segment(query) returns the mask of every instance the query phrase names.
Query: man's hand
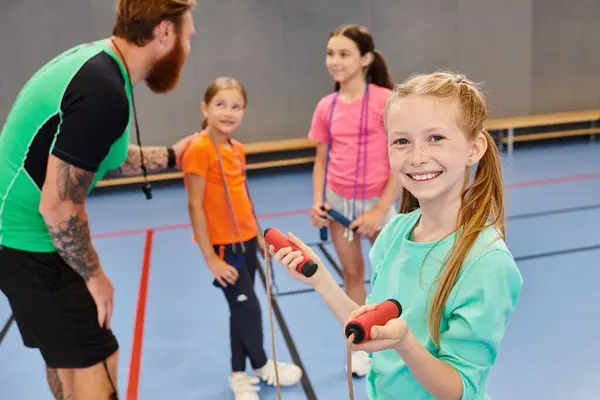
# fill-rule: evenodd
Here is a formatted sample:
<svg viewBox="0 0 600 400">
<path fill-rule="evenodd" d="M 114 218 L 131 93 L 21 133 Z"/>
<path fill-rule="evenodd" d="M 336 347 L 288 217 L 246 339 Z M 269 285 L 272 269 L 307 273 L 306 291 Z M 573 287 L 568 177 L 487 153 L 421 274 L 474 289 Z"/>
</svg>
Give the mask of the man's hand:
<svg viewBox="0 0 600 400">
<path fill-rule="evenodd" d="M 113 302 L 114 288 L 110 281 L 102 269 L 98 269 L 92 278 L 87 282 L 87 286 L 97 306 L 98 318 L 99 325 L 108 329 L 110 329 L 110 323 L 114 307 L 113 306 Z"/>
</svg>

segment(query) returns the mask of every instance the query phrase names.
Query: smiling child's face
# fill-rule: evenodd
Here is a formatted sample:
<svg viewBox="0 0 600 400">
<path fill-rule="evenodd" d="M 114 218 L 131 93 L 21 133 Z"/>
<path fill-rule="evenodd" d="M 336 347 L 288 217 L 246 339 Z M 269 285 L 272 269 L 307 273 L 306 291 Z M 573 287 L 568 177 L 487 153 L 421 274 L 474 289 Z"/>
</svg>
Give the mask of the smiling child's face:
<svg viewBox="0 0 600 400">
<path fill-rule="evenodd" d="M 229 134 L 236 130 L 240 125 L 244 115 L 245 107 L 244 97 L 240 91 L 236 89 L 225 89 L 219 91 L 213 98 L 207 106 L 204 102 L 202 108 L 203 114 L 208 117 L 209 126 L 225 134 Z"/>
<path fill-rule="evenodd" d="M 414 96 L 395 100 L 389 107 L 386 117 L 389 145 L 389 155 L 392 172 L 402 185 L 418 199 L 420 203 L 435 201 L 442 197 L 452 200 L 461 194 L 469 167 L 481 158 L 481 139 L 479 134 L 474 141 L 469 139 L 459 124 L 461 120 L 460 110 L 456 101 L 424 96 Z"/>
</svg>

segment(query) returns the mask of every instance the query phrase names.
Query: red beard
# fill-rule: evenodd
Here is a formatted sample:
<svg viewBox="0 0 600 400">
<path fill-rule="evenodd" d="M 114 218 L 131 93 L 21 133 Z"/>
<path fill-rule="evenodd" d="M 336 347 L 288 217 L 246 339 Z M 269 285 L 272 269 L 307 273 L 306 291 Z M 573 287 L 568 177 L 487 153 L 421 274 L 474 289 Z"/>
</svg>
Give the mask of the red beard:
<svg viewBox="0 0 600 400">
<path fill-rule="evenodd" d="M 156 93 L 166 93 L 171 91 L 176 87 L 179 82 L 181 74 L 185 61 L 185 55 L 182 41 L 178 38 L 177 43 L 170 52 L 157 61 L 145 81 L 150 90 Z"/>
</svg>

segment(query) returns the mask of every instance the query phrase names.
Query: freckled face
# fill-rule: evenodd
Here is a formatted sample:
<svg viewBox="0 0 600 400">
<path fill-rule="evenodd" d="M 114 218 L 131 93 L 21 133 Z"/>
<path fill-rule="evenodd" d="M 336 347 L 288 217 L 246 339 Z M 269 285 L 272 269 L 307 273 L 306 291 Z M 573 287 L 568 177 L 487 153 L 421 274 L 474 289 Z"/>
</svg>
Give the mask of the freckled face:
<svg viewBox="0 0 600 400">
<path fill-rule="evenodd" d="M 392 172 L 402 185 L 421 202 L 435 200 L 441 196 L 460 196 L 473 148 L 472 144 L 458 125 L 460 115 L 457 102 L 430 97 L 414 96 L 406 99 L 399 99 L 390 104 L 386 118 L 389 143 L 389 155 Z"/>
</svg>

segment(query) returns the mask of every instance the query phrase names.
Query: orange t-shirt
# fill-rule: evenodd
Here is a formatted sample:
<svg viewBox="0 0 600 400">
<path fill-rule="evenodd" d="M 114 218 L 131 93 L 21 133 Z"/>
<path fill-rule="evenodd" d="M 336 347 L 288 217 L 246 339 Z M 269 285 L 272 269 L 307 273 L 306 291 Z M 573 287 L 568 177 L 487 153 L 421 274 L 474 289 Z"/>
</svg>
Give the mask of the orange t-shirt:
<svg viewBox="0 0 600 400">
<path fill-rule="evenodd" d="M 227 148 L 222 145 L 217 144 L 221 158 L 230 198 L 234 211 L 228 213 L 228 204 L 217 154 L 212 141 L 207 132 L 203 131 L 195 136 L 190 142 L 182 158 L 182 169 L 185 174 L 195 174 L 205 178 L 204 209 L 207 221 L 209 237 L 213 245 L 232 244 L 232 239 L 237 242 L 250 240 L 258 235 L 258 227 L 254 215 L 251 202 L 246 189 L 246 180 L 244 172 L 246 159 L 243 147 L 239 142 L 231 139 L 231 148 Z M 232 215 L 236 216 L 241 236 L 240 237 L 232 219 Z"/>
</svg>

